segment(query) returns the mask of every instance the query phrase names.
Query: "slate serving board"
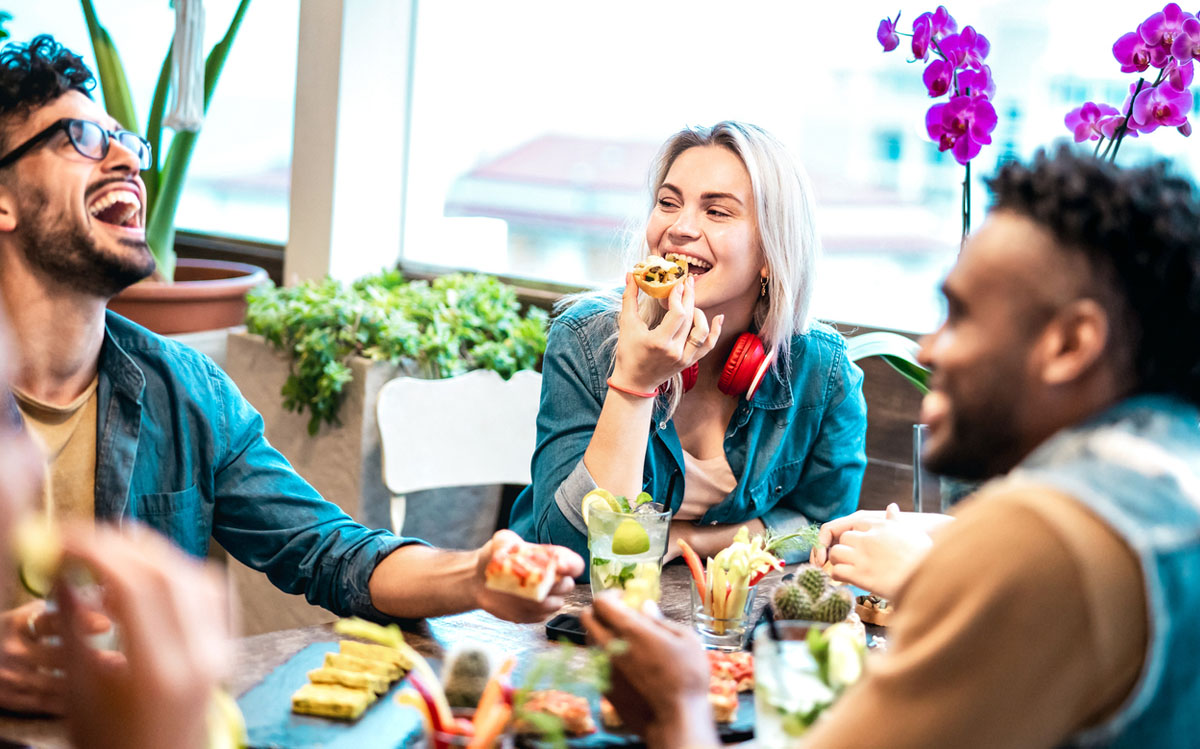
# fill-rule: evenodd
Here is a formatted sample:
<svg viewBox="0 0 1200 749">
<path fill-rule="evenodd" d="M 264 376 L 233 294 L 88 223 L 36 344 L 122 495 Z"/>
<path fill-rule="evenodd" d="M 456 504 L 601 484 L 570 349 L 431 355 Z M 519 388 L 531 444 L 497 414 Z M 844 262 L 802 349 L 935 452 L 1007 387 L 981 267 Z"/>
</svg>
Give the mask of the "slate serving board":
<svg viewBox="0 0 1200 749">
<path fill-rule="evenodd" d="M 246 721 L 250 747 L 254 749 L 296 749 L 300 747 L 319 747 L 333 749 L 393 749 L 413 743 L 424 733 L 417 710 L 399 705 L 393 698 L 405 682 L 400 679 L 387 693 L 380 696 L 357 721 L 349 722 L 291 713 L 291 695 L 308 681 L 307 672 L 322 665 L 325 653 L 338 651 L 337 640 L 310 644 L 273 671 L 260 683 L 237 700 Z"/>
</svg>

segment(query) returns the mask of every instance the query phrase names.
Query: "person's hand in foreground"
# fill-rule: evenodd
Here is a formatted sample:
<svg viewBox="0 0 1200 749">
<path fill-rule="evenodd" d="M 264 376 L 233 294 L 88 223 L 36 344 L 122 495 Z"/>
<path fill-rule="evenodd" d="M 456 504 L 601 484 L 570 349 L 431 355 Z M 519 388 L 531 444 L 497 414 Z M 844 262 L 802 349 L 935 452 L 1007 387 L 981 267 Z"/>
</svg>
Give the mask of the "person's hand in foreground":
<svg viewBox="0 0 1200 749">
<path fill-rule="evenodd" d="M 542 621 L 562 608 L 565 595 L 574 588 L 574 578 L 582 574 L 584 569 L 584 561 L 578 554 L 564 547 L 553 547 L 557 556 L 557 572 L 558 578 L 545 599 L 539 602 L 487 588 L 485 584 L 485 571 L 494 553 L 498 550 L 521 541 L 520 536 L 510 530 L 499 530 L 477 552 L 475 583 L 478 590 L 476 597 L 478 607 L 499 618 L 517 622 L 535 622 Z"/>
<path fill-rule="evenodd" d="M 827 561 L 832 564 L 831 575 L 837 581 L 852 584 L 883 597 L 894 597 L 932 545 L 932 534 L 954 519 L 950 516 L 933 513 L 915 513 L 901 512 L 896 504 L 892 504 L 884 511 L 860 511 L 824 524 L 821 528 L 818 541 L 810 553 L 810 563 L 822 567 Z"/>
<path fill-rule="evenodd" d="M 44 601 L 36 600 L 0 614 L 0 709 L 23 713 L 59 716 L 64 713 L 67 684 L 62 675 L 63 653 L 56 640 L 61 631 L 61 615 L 55 611 L 47 609 Z M 109 619 L 97 612 L 91 612 L 78 623 L 89 634 L 100 634 L 112 628 Z"/>
<path fill-rule="evenodd" d="M 625 651 L 612 655 L 612 684 L 607 696 L 627 726 L 644 737 L 650 747 L 720 747 L 708 699 L 709 683 L 709 661 L 696 634 L 683 625 L 639 613 L 624 605 L 615 591 L 596 595 L 592 608 L 582 611 L 581 618 L 592 643 L 607 648 L 615 639 L 625 642 Z"/>
<path fill-rule="evenodd" d="M 207 713 L 212 693 L 229 666 L 231 652 L 224 591 L 215 572 L 177 550 L 164 539 L 143 528 L 132 534 L 101 527 L 94 532 L 68 531 L 64 540 L 64 569 L 69 580 L 73 566 L 88 570 L 102 590 L 100 604 L 118 626 L 121 653 L 98 650 L 89 642 L 89 631 L 85 625 L 93 602 L 70 585 L 59 585 L 57 593 L 62 616 L 67 720 L 72 743 L 81 747 L 204 747 L 207 740 Z"/>
</svg>

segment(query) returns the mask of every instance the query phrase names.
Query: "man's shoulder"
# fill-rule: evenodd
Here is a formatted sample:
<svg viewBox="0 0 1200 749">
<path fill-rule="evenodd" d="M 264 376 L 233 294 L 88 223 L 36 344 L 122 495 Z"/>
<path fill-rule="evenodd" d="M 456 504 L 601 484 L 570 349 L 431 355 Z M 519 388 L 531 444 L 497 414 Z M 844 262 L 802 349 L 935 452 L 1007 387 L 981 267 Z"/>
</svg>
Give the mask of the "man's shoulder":
<svg viewBox="0 0 1200 749">
<path fill-rule="evenodd" d="M 148 380 L 154 377 L 166 380 L 213 380 L 217 367 L 209 357 L 184 344 L 156 333 L 112 311 L 106 311 L 106 337 L 138 366 Z"/>
</svg>

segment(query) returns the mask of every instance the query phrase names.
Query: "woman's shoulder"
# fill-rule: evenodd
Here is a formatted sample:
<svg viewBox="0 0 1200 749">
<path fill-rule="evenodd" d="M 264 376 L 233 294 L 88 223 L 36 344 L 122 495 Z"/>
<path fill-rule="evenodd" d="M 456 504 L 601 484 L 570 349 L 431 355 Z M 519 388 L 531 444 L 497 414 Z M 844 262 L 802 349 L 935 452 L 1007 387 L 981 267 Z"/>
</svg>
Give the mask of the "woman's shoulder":
<svg viewBox="0 0 1200 749">
<path fill-rule="evenodd" d="M 620 300 L 618 296 L 615 305 L 611 293 L 601 291 L 579 295 L 568 301 L 553 319 L 551 325 L 562 325 L 578 331 L 603 329 L 607 332 L 613 332 L 616 328 Z"/>
<path fill-rule="evenodd" d="M 845 337 L 832 326 L 823 322 L 813 321 L 807 330 L 792 337 L 791 345 L 791 358 L 794 365 L 815 358 L 825 360 L 832 364 L 834 360 L 844 358 L 847 346 Z"/>
</svg>

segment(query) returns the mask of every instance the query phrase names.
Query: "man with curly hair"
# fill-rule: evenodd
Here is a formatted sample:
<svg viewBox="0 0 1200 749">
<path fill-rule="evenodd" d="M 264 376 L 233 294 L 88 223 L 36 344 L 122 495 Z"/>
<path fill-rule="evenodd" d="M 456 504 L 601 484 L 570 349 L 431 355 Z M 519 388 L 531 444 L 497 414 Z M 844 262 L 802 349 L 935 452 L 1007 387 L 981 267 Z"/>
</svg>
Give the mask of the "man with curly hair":
<svg viewBox="0 0 1200 749">
<path fill-rule="evenodd" d="M 869 664 L 869 673 L 804 735 L 811 746 L 1046 746 L 1062 744 L 1194 745 L 1200 689 L 1194 626 L 1200 618 L 1200 340 L 1200 209 L 1194 186 L 1162 165 L 1124 169 L 1063 149 L 1029 164 L 1007 163 L 989 183 L 996 199 L 986 223 L 969 239 L 943 286 L 949 313 L 943 325 L 923 342 L 921 358 L 932 370 L 932 390 L 922 405 L 922 419 L 931 429 L 923 460 L 937 473 L 989 481 L 934 536 L 929 553 L 897 591 L 889 652 Z M 664 631 L 606 601 L 597 601 L 588 626 L 599 641 L 622 636 L 632 648 L 616 660 L 618 674 L 641 674 L 627 680 L 651 707 L 661 746 L 712 742 L 695 736 L 697 693 L 706 683 L 683 667 L 655 668 L 658 662 L 687 663 Z M 852 564 L 867 533 L 842 534 L 829 556 Z"/>
<path fill-rule="evenodd" d="M 278 587 L 339 614 L 373 618 L 433 616 L 480 607 L 500 617 L 520 621 L 540 620 L 558 608 L 584 564 L 577 554 L 556 549 L 559 579 L 546 601 L 537 602 L 485 588 L 484 572 L 493 551 L 518 539 L 502 530 L 480 549 L 457 552 L 430 548 L 417 540 L 363 527 L 317 493 L 263 437 L 263 422 L 221 369 L 196 351 L 151 333 L 104 309 L 109 297 L 154 271 L 145 236 L 145 188 L 139 172 L 150 164 L 149 144 L 124 129 L 89 96 L 95 80 L 79 58 L 45 35 L 26 44 L 10 44 L 0 51 L 0 299 L 15 332 L 18 364 L 11 386 L 25 424 L 48 451 L 45 509 L 60 520 L 136 521 L 157 530 L 195 557 L 205 557 L 211 536 L 240 561 L 267 574 Z M 0 709 L 58 713 L 62 708 L 66 683 L 54 673 L 55 650 L 44 639 L 61 625 L 41 600 L 29 600 L 0 615 Z"/>
</svg>

